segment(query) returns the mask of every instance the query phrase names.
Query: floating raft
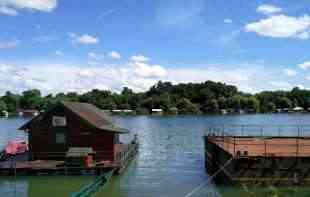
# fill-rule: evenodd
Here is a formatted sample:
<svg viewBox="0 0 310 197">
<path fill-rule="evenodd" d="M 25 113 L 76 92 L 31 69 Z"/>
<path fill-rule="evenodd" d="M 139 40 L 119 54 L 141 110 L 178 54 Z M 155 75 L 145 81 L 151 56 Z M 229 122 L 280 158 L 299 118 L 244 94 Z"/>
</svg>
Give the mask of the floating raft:
<svg viewBox="0 0 310 197">
<path fill-rule="evenodd" d="M 18 174 L 27 175 L 85 175 L 83 174 L 90 175 L 88 174 L 100 175 L 109 171 L 113 171 L 113 173 L 121 173 L 128 165 L 132 159 L 134 159 L 138 152 L 139 144 L 138 142 L 135 143 L 119 145 L 118 148 L 118 154 L 115 155 L 115 161 L 110 161 L 98 160 L 93 162 L 95 163 L 91 166 L 67 166 L 66 161 L 52 160 L 29 160 L 31 153 L 27 152 L 22 154 L 17 155 L 5 161 L 0 162 L 0 175 L 14 175 Z"/>
<path fill-rule="evenodd" d="M 211 175 L 216 174 L 213 181 L 218 184 L 235 184 L 244 183 L 284 185 L 287 184 L 310 184 L 310 137 L 307 136 L 305 131 L 310 131 L 300 127 L 296 127 L 296 136 L 285 136 L 286 133 L 282 133 L 272 127 L 278 136 L 264 135 L 263 129 L 267 127 L 260 128 L 261 135 L 255 135 L 251 136 L 249 131 L 246 126 L 242 126 L 242 130 L 243 135 L 234 135 L 230 132 L 226 132 L 218 129 L 210 131 L 204 136 L 205 148 L 205 164 L 207 173 Z M 280 131 L 287 130 L 282 128 Z M 226 131 L 229 131 L 226 126 Z"/>
</svg>

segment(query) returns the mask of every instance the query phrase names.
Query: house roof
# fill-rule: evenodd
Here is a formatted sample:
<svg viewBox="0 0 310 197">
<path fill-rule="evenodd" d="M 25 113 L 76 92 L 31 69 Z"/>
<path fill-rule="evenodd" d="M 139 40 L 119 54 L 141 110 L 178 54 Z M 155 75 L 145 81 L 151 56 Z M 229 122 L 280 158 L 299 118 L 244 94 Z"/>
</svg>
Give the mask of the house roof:
<svg viewBox="0 0 310 197">
<path fill-rule="evenodd" d="M 66 108 L 78 116 L 92 126 L 100 130 L 113 132 L 120 133 L 128 133 L 129 131 L 123 128 L 121 128 L 115 125 L 112 121 L 108 115 L 106 115 L 103 111 L 91 104 L 86 103 L 74 102 L 60 102 L 59 104 L 55 106 L 55 107 L 60 105 Z M 52 109 L 46 112 L 41 114 L 35 118 L 31 120 L 18 129 L 22 130 L 26 130 L 32 124 L 43 119 L 49 112 L 53 111 L 54 107 Z"/>
</svg>

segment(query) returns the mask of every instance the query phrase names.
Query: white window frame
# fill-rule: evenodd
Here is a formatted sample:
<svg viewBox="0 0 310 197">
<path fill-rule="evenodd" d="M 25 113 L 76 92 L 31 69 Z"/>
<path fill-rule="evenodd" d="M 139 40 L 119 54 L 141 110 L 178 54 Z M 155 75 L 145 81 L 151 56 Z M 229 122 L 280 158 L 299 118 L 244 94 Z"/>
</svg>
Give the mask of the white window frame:
<svg viewBox="0 0 310 197">
<path fill-rule="evenodd" d="M 66 126 L 67 124 L 66 117 L 62 116 L 53 116 L 53 118 L 52 123 L 54 127 L 61 126 Z"/>
</svg>

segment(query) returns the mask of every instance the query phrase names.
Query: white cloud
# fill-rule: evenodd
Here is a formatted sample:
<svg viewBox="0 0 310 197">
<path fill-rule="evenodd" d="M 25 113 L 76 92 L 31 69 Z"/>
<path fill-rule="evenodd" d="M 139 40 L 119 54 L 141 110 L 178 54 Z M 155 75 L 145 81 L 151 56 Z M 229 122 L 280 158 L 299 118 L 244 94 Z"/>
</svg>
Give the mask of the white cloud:
<svg viewBox="0 0 310 197">
<path fill-rule="evenodd" d="M 95 88 L 102 89 L 106 89 L 119 92 L 125 85 L 135 91 L 145 91 L 160 80 L 165 81 L 170 81 L 175 84 L 178 83 L 186 83 L 190 82 L 199 83 L 208 80 L 218 81 L 237 86 L 240 90 L 248 92 L 257 92 L 262 90 L 291 89 L 296 82 L 288 80 L 286 76 L 275 74 L 279 72 L 267 70 L 265 66 L 247 64 L 241 65 L 205 65 L 201 67 L 180 67 L 168 68 L 161 65 L 151 64 L 147 62 L 138 62 L 130 61 L 125 64 L 113 65 L 103 64 L 83 66 L 79 65 L 53 64 L 40 64 L 26 65 L 7 63 L 0 63 L 0 95 L 9 90 L 15 92 L 21 92 L 28 89 L 36 88 L 42 90 L 43 94 L 76 91 L 82 93 Z M 298 81 L 297 85 L 307 85 L 302 81 Z M 268 83 L 262 83 L 262 81 L 271 81 Z"/>
<path fill-rule="evenodd" d="M 290 69 L 284 69 L 283 71 L 285 75 L 290 76 L 296 76 L 298 74 L 296 70 Z"/>
<path fill-rule="evenodd" d="M 76 43 L 82 44 L 85 45 L 91 45 L 99 43 L 100 40 L 96 37 L 91 35 L 85 34 L 80 36 L 76 36 L 76 35 L 71 33 L 70 36 L 74 38 Z"/>
<path fill-rule="evenodd" d="M 135 56 L 131 56 L 130 60 L 134 62 L 145 62 L 149 61 L 149 58 L 145 56 L 141 55 L 133 55 Z"/>
<path fill-rule="evenodd" d="M 121 55 L 117 52 L 116 51 L 112 51 L 108 53 L 108 56 L 113 59 L 116 60 L 117 60 L 121 59 Z"/>
<path fill-rule="evenodd" d="M 147 78 L 161 78 L 167 76 L 167 72 L 162 66 L 158 65 L 151 65 L 144 62 L 131 62 L 130 64 L 133 68 L 135 74 L 140 77 Z"/>
<path fill-rule="evenodd" d="M 10 16 L 17 16 L 18 14 L 18 12 L 14 9 L 4 6 L 1 6 L 0 9 L 0 14 L 2 14 Z"/>
<path fill-rule="evenodd" d="M 1 0 L 0 3 L 0 13 L 8 15 L 15 16 L 18 14 L 18 10 L 24 9 L 40 11 L 46 12 L 50 12 L 54 10 L 57 6 L 57 0 Z"/>
<path fill-rule="evenodd" d="M 228 18 L 226 18 L 225 20 L 224 18 L 224 23 L 229 24 L 233 23 L 232 22 L 232 20 Z"/>
<path fill-rule="evenodd" d="M 271 81 L 270 84 L 271 85 L 275 87 L 277 89 L 285 90 L 292 89 L 293 87 L 293 85 L 288 82 L 284 81 Z"/>
<path fill-rule="evenodd" d="M 259 13 L 261 13 L 267 15 L 275 14 L 281 12 L 282 12 L 282 8 L 277 7 L 273 5 L 267 4 L 262 4 L 264 5 L 260 5 L 257 9 L 256 11 Z"/>
<path fill-rule="evenodd" d="M 18 40 L 15 40 L 11 41 L 0 41 L 0 49 L 10 49 L 15 48 L 19 45 L 20 41 Z"/>
<path fill-rule="evenodd" d="M 310 26 L 310 16 L 306 15 L 300 17 L 296 17 L 283 15 L 278 15 L 276 16 L 272 16 L 268 18 L 264 19 L 262 19 L 258 22 L 250 23 L 245 26 L 245 31 L 250 32 L 254 32 L 261 36 L 271 37 L 278 38 L 292 38 L 307 39 L 309 38 Z"/>
<path fill-rule="evenodd" d="M 307 61 L 305 62 L 298 65 L 296 65 L 300 68 L 304 70 L 306 70 L 310 68 L 310 61 Z"/>
</svg>

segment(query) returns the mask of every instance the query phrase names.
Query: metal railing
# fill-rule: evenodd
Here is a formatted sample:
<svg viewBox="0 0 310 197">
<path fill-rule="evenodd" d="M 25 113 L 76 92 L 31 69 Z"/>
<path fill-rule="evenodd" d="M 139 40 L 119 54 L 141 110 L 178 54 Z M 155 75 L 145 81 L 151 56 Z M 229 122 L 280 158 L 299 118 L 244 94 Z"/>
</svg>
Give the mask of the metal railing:
<svg viewBox="0 0 310 197">
<path fill-rule="evenodd" d="M 126 165 L 127 162 L 131 160 L 131 158 L 132 158 L 137 154 L 139 146 L 139 142 L 137 137 L 135 135 L 135 138 L 121 151 L 117 152 L 117 154 L 115 156 L 115 162 L 119 165 L 117 166 L 122 166 Z"/>
<path fill-rule="evenodd" d="M 83 187 L 77 192 L 72 193 L 70 196 L 71 197 L 88 197 L 93 196 L 96 192 L 107 184 L 111 178 L 114 172 L 114 170 L 112 170 L 107 173 L 103 174 L 98 177 L 92 182 Z"/>
<path fill-rule="evenodd" d="M 243 136 L 250 137 L 248 136 L 257 137 L 268 137 L 266 136 L 273 137 L 273 136 L 280 137 L 310 137 L 310 125 L 257 125 L 251 124 L 253 125 L 228 125 L 214 126 L 210 126 L 207 130 L 207 135 L 211 134 L 219 136 Z"/>
<path fill-rule="evenodd" d="M 235 157 L 240 157 L 252 155 L 259 156 L 279 156 L 302 157 L 310 157 L 310 125 L 226 125 L 224 126 L 214 126 L 209 128 L 206 134 L 210 139 L 223 149 L 230 153 Z"/>
</svg>

